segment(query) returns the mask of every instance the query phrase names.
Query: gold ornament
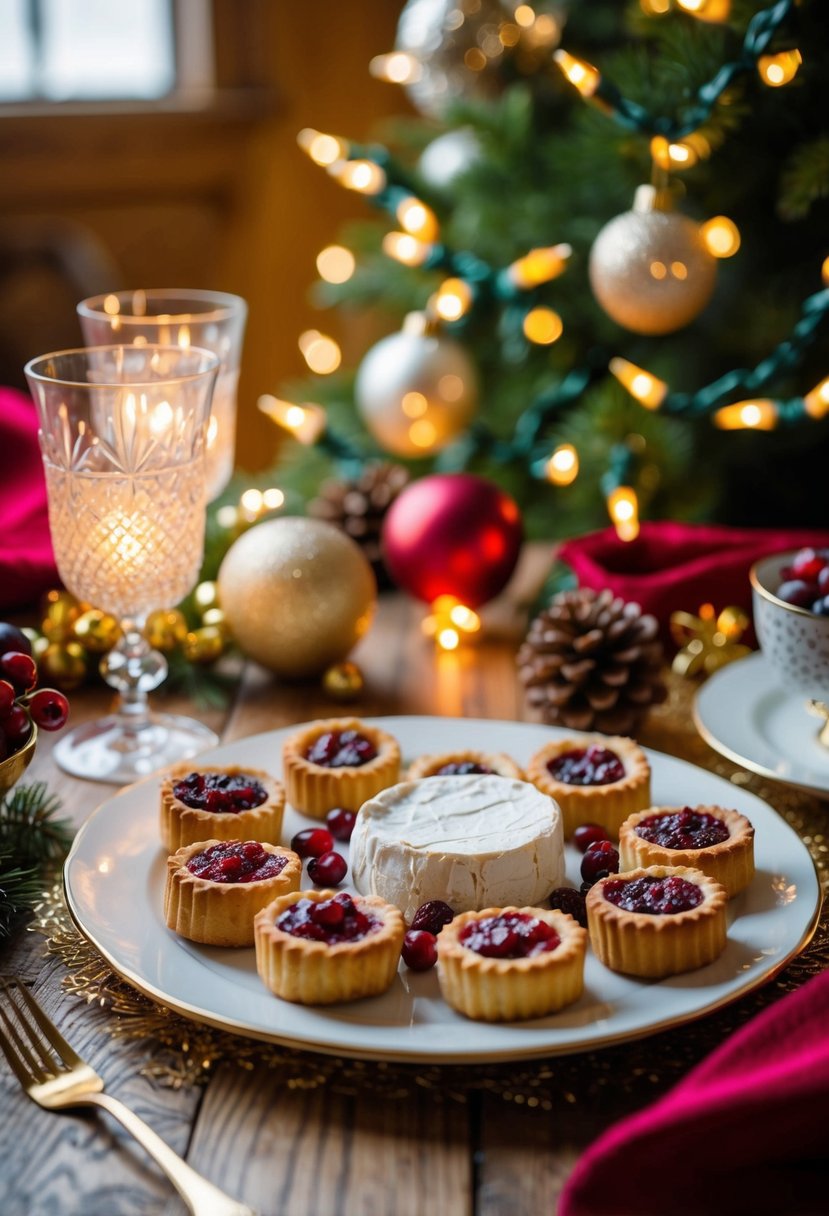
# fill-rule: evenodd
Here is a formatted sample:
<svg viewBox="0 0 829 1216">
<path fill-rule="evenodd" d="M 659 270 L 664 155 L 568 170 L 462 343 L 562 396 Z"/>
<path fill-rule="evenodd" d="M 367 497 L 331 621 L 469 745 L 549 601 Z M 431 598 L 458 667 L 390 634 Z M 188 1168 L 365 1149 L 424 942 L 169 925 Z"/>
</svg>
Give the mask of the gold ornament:
<svg viewBox="0 0 829 1216">
<path fill-rule="evenodd" d="M 202 625 L 218 628 L 225 640 L 229 640 L 231 636 L 231 631 L 224 612 L 221 608 L 216 607 L 209 609 L 202 614 Z"/>
<path fill-rule="evenodd" d="M 740 607 L 727 607 L 717 614 L 712 604 L 707 603 L 700 606 L 698 615 L 682 611 L 675 611 L 670 618 L 670 629 L 675 642 L 681 647 L 672 662 L 672 670 L 679 675 L 691 677 L 701 674 L 708 675 L 729 663 L 751 653 L 750 647 L 739 642 L 749 623 L 749 617 Z"/>
<path fill-rule="evenodd" d="M 84 608 L 76 597 L 67 591 L 52 590 L 47 593 L 44 603 L 44 618 L 42 624 L 43 633 L 52 642 L 65 642 L 71 637 L 74 623 L 81 614 Z"/>
<path fill-rule="evenodd" d="M 288 517 L 264 521 L 237 538 L 224 557 L 218 578 L 220 601 L 236 642 L 245 654 L 284 677 L 316 676 L 344 657 L 369 628 L 376 601 L 376 583 L 369 564 L 357 544 L 332 525 L 306 518 Z"/>
<path fill-rule="evenodd" d="M 339 701 L 349 701 L 358 697 L 364 688 L 364 678 L 361 670 L 355 663 L 348 661 L 332 665 L 324 673 L 322 681 L 324 692 L 333 699 Z"/>
<path fill-rule="evenodd" d="M 176 609 L 170 610 L 157 610 L 150 613 L 147 617 L 143 633 L 152 647 L 163 652 L 168 652 L 184 642 L 188 634 L 188 627 L 186 619 L 181 612 Z"/>
<path fill-rule="evenodd" d="M 193 593 L 194 600 L 197 607 L 202 613 L 219 605 L 219 598 L 218 585 L 216 581 L 203 581 L 197 585 Z"/>
<path fill-rule="evenodd" d="M 668 210 L 668 200 L 651 186 L 642 186 L 637 191 L 633 209 L 613 219 L 601 230 L 591 250 L 589 268 L 591 286 L 598 302 L 611 318 L 629 330 L 645 334 L 661 334 L 676 331 L 691 322 L 707 305 L 716 284 L 716 261 L 706 246 L 697 224 L 687 216 Z"/>
<path fill-rule="evenodd" d="M 72 633 L 74 640 L 78 642 L 90 653 L 106 653 L 115 645 L 122 632 L 118 620 L 113 616 L 99 609 L 91 608 L 79 615 L 72 625 Z"/>
<path fill-rule="evenodd" d="M 87 660 L 83 646 L 77 641 L 63 642 L 51 642 L 39 657 L 38 662 L 41 675 L 47 677 L 48 681 L 63 692 L 71 691 L 82 685 L 87 673 Z"/>
<path fill-rule="evenodd" d="M 225 650 L 225 634 L 220 627 L 213 625 L 205 625 L 191 632 L 187 632 L 183 642 L 184 655 L 188 661 L 201 664 L 208 664 L 217 660 Z"/>
</svg>

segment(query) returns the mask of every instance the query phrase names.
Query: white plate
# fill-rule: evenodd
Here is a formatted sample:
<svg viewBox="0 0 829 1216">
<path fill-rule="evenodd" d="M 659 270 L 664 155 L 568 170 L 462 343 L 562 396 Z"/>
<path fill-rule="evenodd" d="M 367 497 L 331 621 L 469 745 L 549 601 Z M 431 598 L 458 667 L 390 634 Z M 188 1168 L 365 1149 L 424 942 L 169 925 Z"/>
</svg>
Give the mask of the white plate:
<svg viewBox="0 0 829 1216">
<path fill-rule="evenodd" d="M 796 834 L 760 799 L 692 765 L 658 753 L 650 753 L 656 804 L 720 803 L 743 811 L 755 824 L 757 875 L 750 889 L 730 904 L 728 944 L 722 956 L 708 967 L 655 984 L 628 979 L 606 970 L 588 951 L 583 998 L 555 1016 L 523 1023 L 492 1025 L 467 1021 L 441 1001 L 435 972 L 413 974 L 402 965 L 392 988 L 382 997 L 327 1008 L 295 1006 L 271 996 L 257 976 L 253 951 L 199 947 L 175 936 L 165 925 L 161 907 L 166 861 L 157 836 L 158 777 L 127 788 L 100 806 L 80 831 L 64 870 L 69 908 L 82 931 L 121 976 L 149 996 L 190 1017 L 249 1036 L 347 1056 L 451 1063 L 569 1053 L 644 1035 L 682 1022 L 719 1007 L 768 979 L 805 945 L 814 929 L 819 908 L 819 885 L 810 855 Z M 420 754 L 473 747 L 508 752 L 520 763 L 561 731 L 527 724 L 420 717 L 391 717 L 373 721 L 399 738 L 406 761 Z M 282 742 L 296 727 L 245 739 L 207 752 L 200 760 L 254 766 L 280 774 Z M 288 808 L 284 828 L 285 841 L 309 822 Z M 568 849 L 568 877 L 577 884 L 580 855 Z"/>
<path fill-rule="evenodd" d="M 723 755 L 756 773 L 823 795 L 829 792 L 829 750 L 817 740 L 823 721 L 806 709 L 806 697 L 780 689 L 776 684 L 772 670 L 759 652 L 724 667 L 705 682 L 696 695 L 694 713 L 697 728 L 709 744 Z"/>
</svg>

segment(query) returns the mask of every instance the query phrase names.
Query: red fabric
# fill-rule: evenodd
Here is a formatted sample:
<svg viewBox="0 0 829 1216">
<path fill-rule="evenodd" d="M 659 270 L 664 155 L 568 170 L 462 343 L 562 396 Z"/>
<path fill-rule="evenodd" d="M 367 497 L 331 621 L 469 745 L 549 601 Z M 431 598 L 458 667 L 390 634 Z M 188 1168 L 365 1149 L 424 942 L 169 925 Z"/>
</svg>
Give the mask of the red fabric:
<svg viewBox="0 0 829 1216">
<path fill-rule="evenodd" d="M 671 522 L 644 523 L 635 541 L 621 542 L 613 527 L 562 543 L 555 554 L 573 570 L 580 585 L 598 590 L 607 587 L 623 599 L 638 603 L 644 612 L 652 613 L 659 620 L 665 639 L 669 640 L 669 619 L 674 611 L 696 612 L 702 603 L 712 603 L 717 611 L 732 605 L 751 611 L 751 590 L 748 576 L 752 564 L 762 556 L 808 545 L 829 546 L 829 530 L 790 530 L 740 529 L 710 525 L 693 525 Z"/>
<path fill-rule="evenodd" d="M 37 436 L 38 426 L 35 406 L 29 398 L 16 390 L 0 388 L 0 610 L 23 608 L 35 603 L 42 593 L 59 582 L 54 560 L 48 524 L 46 489 Z"/>
<path fill-rule="evenodd" d="M 827 1170 L 826 1125 L 829 1102 L 829 972 L 825 972 L 757 1016 L 691 1072 L 679 1085 L 651 1107 L 613 1126 L 583 1155 L 565 1186 L 557 1216 L 695 1216 L 818 1216 L 829 1211 L 829 1174 Z"/>
</svg>

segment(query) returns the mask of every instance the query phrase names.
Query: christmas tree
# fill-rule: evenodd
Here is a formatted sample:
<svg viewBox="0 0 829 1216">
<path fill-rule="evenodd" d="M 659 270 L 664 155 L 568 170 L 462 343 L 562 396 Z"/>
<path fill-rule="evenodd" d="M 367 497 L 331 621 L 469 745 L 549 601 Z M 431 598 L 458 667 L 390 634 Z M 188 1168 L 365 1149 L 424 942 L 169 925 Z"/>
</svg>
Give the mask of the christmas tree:
<svg viewBox="0 0 829 1216">
<path fill-rule="evenodd" d="M 282 459 L 279 482 L 310 498 L 327 470 L 339 477 L 334 515 L 361 471 L 366 505 L 365 466 L 378 458 L 403 463 L 413 474 L 465 468 L 494 479 L 521 503 L 530 534 L 563 536 L 616 522 L 621 535 L 633 536 L 639 518 L 710 519 L 736 524 L 822 524 L 820 483 L 829 448 L 829 368 L 821 348 L 829 302 L 826 229 L 829 188 L 829 129 L 821 91 L 829 44 L 829 11 L 817 2 L 762 4 L 733 0 L 656 0 L 518 4 L 507 0 L 409 0 L 401 13 L 396 47 L 371 70 L 404 86 L 417 112 L 362 142 L 305 129 L 299 143 L 337 182 L 366 196 L 366 216 L 321 253 L 315 295 L 322 317 L 355 309 L 381 310 L 389 336 L 367 350 L 358 368 L 339 370 L 337 344 L 323 332 L 302 336 L 313 378 L 259 404 L 301 442 Z M 320 190 L 337 188 L 321 176 Z"/>
</svg>

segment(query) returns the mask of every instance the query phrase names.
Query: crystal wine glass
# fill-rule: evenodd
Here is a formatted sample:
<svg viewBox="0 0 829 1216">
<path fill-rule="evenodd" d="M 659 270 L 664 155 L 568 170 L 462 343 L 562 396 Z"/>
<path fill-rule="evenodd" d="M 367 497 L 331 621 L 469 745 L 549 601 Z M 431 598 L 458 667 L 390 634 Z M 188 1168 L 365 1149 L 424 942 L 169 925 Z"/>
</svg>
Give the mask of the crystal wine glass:
<svg viewBox="0 0 829 1216">
<path fill-rule="evenodd" d="M 121 783 L 130 782 L 173 760 L 183 759 L 218 742 L 215 734 L 198 721 L 182 716 L 150 712 L 146 693 L 162 682 L 168 670 L 165 658 L 151 648 L 141 631 L 148 612 L 175 606 L 193 588 L 202 563 L 205 525 L 205 444 L 211 397 L 219 365 L 218 356 L 206 350 L 150 345 L 94 347 L 48 354 L 30 361 L 24 370 L 39 413 L 39 437 L 46 478 L 50 529 L 59 574 L 69 592 L 120 619 L 123 632 L 120 641 L 100 662 L 104 679 L 121 694 L 117 712 L 66 734 L 54 748 L 55 762 L 77 777 Z"/>
<path fill-rule="evenodd" d="M 176 289 L 139 289 L 103 294 L 83 300 L 77 307 L 85 342 L 91 346 L 116 342 L 139 345 L 157 343 L 187 348 L 191 345 L 212 351 L 220 358 L 220 368 L 214 392 L 207 441 L 207 501 L 215 499 L 227 485 L 234 467 L 237 392 L 242 347 L 248 306 L 241 297 L 222 292 Z"/>
</svg>

